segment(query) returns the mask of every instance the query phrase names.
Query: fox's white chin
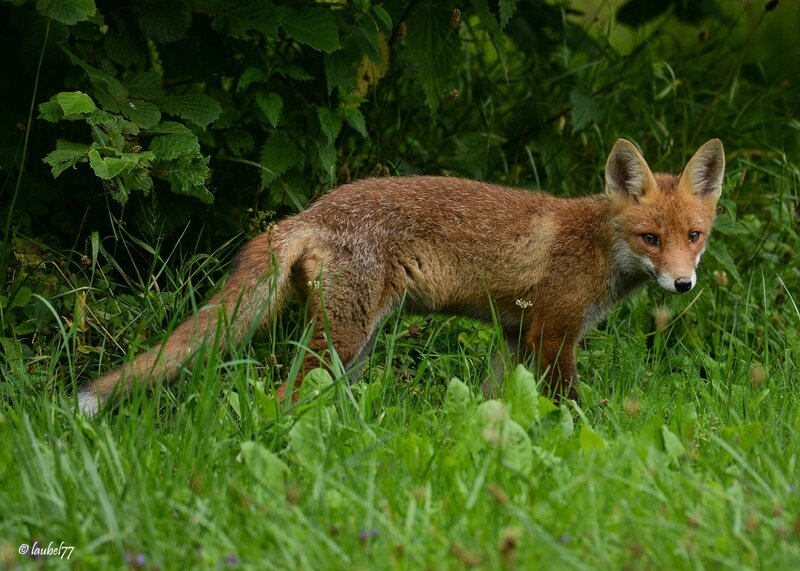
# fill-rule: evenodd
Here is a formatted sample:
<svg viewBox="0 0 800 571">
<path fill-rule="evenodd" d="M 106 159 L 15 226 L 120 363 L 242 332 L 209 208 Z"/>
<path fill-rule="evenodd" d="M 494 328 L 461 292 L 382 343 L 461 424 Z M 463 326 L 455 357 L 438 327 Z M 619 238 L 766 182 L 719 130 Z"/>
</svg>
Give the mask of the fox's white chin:
<svg viewBox="0 0 800 571">
<path fill-rule="evenodd" d="M 684 288 L 679 290 L 676 285 L 678 279 L 674 276 L 660 272 L 658 270 L 650 259 L 646 257 L 640 257 L 641 262 L 646 270 L 657 282 L 664 289 L 673 293 L 685 293 L 692 290 L 695 286 L 697 281 L 696 271 L 693 269 L 689 277 L 690 282 L 689 288 L 685 288 L 685 278 L 682 279 Z M 699 264 L 699 255 L 696 260 Z"/>
</svg>

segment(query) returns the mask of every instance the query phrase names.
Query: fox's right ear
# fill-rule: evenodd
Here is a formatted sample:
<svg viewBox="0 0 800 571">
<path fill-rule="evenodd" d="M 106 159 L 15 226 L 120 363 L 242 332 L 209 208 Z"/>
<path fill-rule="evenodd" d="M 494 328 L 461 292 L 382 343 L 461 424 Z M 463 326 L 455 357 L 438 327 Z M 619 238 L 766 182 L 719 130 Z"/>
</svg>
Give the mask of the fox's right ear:
<svg viewBox="0 0 800 571">
<path fill-rule="evenodd" d="M 605 169 L 606 193 L 610 196 L 620 198 L 630 198 L 639 199 L 644 195 L 647 188 L 656 185 L 655 180 L 651 171 L 645 160 L 633 144 L 625 139 L 618 139 L 615 143 L 608 158 Z"/>
</svg>

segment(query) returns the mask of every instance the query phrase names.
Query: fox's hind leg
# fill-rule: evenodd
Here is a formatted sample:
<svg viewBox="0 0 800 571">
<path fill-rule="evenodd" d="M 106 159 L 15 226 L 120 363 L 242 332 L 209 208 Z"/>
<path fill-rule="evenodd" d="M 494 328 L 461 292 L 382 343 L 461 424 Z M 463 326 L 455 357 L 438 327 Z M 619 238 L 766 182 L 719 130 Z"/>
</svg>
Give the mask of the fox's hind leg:
<svg viewBox="0 0 800 571">
<path fill-rule="evenodd" d="M 317 257 L 304 260 L 297 274 L 297 283 L 295 288 L 307 302 L 307 315 L 313 319 L 313 331 L 300 373 L 292 381 L 288 381 L 279 388 L 277 396 L 281 401 L 286 391 L 292 388 L 294 401 L 302 379 L 310 370 L 322 366 L 330 369 L 330 346 L 332 345 L 345 368 L 353 374 L 368 356 L 381 321 L 390 308 L 391 302 L 383 288 L 383 280 L 379 279 L 380 268 L 363 268 L 342 256 L 328 258 L 324 264 Z"/>
</svg>

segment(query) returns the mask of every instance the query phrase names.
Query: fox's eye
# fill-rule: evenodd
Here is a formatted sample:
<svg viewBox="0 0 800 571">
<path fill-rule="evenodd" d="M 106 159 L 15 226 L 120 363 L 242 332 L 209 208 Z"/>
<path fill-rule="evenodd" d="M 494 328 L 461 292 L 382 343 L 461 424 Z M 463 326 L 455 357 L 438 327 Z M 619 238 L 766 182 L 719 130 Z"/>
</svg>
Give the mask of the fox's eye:
<svg viewBox="0 0 800 571">
<path fill-rule="evenodd" d="M 642 240 L 648 245 L 660 245 L 660 240 L 658 236 L 654 234 L 650 233 L 645 233 L 641 235 Z"/>
<path fill-rule="evenodd" d="M 698 231 L 692 231 L 691 233 L 690 231 L 688 238 L 689 238 L 689 242 L 693 244 L 697 242 L 702 234 Z"/>
</svg>

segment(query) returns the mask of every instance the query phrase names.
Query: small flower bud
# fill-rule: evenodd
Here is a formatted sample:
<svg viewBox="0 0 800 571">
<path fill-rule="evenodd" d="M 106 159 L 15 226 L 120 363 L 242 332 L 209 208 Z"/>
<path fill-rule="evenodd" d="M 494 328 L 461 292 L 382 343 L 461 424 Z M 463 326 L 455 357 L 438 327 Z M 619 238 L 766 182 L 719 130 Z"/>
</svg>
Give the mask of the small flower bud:
<svg viewBox="0 0 800 571">
<path fill-rule="evenodd" d="M 670 309 L 664 306 L 661 306 L 654 309 L 652 313 L 654 319 L 654 323 L 655 327 L 658 332 L 664 332 L 667 328 L 672 318 L 672 313 Z"/>
<path fill-rule="evenodd" d="M 398 24 L 396 32 L 396 37 L 397 41 L 402 42 L 407 36 L 408 31 L 406 22 L 403 21 Z"/>
<path fill-rule="evenodd" d="M 454 8 L 451 15 L 450 22 L 450 26 L 455 29 L 460 25 L 462 14 L 458 8 Z"/>
</svg>

